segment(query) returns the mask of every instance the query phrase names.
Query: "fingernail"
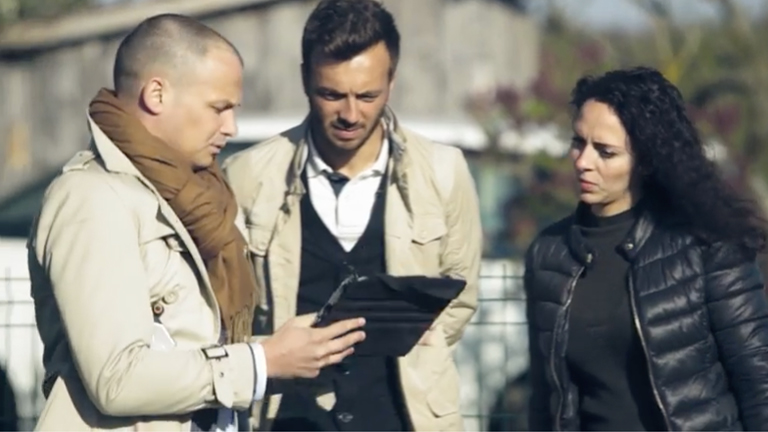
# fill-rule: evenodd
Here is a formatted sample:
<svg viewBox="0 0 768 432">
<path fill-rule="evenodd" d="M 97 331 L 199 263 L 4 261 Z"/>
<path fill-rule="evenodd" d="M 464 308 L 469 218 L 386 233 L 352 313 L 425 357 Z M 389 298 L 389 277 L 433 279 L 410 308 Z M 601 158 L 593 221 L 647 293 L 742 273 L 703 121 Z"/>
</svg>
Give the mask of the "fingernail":
<svg viewBox="0 0 768 432">
<path fill-rule="evenodd" d="M 365 318 L 360 318 L 359 321 L 360 325 L 364 325 L 366 321 Z"/>
</svg>

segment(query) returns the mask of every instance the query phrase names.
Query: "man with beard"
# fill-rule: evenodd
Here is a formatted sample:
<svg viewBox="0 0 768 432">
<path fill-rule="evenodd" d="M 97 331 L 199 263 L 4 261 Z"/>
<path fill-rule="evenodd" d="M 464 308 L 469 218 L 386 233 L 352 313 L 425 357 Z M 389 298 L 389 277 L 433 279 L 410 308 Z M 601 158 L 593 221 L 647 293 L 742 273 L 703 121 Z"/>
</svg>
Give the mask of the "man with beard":
<svg viewBox="0 0 768 432">
<path fill-rule="evenodd" d="M 238 206 L 214 159 L 229 138 L 236 133 L 235 109 L 241 102 L 242 60 L 236 49 L 218 33 L 191 18 L 168 14 L 149 18 L 127 35 L 118 48 L 114 69 L 115 89 L 101 89 L 90 104 L 87 117 L 92 137 L 90 149 L 76 155 L 49 187 L 29 242 L 29 268 L 38 329 L 44 346 L 44 392 L 47 401 L 36 430 L 232 430 L 237 426 L 233 410 L 246 408 L 264 396 L 267 378 L 316 377 L 321 367 L 341 361 L 364 336 L 358 329 L 362 320 L 350 320 L 332 328 L 310 329 L 311 319 L 303 317 L 289 321 L 270 337 L 254 343 L 251 337 L 253 312 L 259 297 L 245 239 L 235 223 Z"/>
<path fill-rule="evenodd" d="M 387 105 L 392 90 L 400 48 L 400 37 L 392 15 L 374 0 L 324 0 L 312 11 L 305 26 L 302 41 L 302 78 L 311 111 L 302 124 L 230 158 L 222 165 L 243 213 L 263 304 L 256 320 L 258 332 L 265 334 L 294 316 L 318 311 L 341 281 L 354 274 L 363 276 L 373 274 L 447 276 L 466 280 L 465 290 L 443 311 L 416 346 L 404 357 L 350 356 L 343 366 L 324 371 L 322 378 L 276 386 L 266 405 L 254 405 L 254 421 L 263 430 L 463 430 L 459 406 L 459 379 L 451 353 L 476 308 L 477 285 L 481 254 L 481 232 L 477 198 L 472 178 L 460 149 L 436 144 L 401 126 Z"/>
</svg>

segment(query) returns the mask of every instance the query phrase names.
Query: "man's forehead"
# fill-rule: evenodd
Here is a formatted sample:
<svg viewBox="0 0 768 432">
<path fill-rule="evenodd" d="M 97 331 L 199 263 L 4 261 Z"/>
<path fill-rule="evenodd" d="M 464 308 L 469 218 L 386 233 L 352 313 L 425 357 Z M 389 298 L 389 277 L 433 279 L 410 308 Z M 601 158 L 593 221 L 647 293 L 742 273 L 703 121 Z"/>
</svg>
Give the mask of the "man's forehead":
<svg viewBox="0 0 768 432">
<path fill-rule="evenodd" d="M 204 90 L 208 100 L 212 103 L 216 102 L 229 103 L 236 105 L 240 103 L 242 90 L 242 67 L 237 57 L 232 54 L 227 55 L 222 53 L 209 53 L 206 58 L 196 65 L 185 72 L 190 76 L 197 86 Z"/>
<path fill-rule="evenodd" d="M 336 79 L 345 80 L 353 76 L 359 80 L 367 78 L 373 80 L 379 80 L 383 76 L 388 76 L 391 65 L 391 59 L 388 51 L 383 43 L 379 43 L 347 59 L 341 60 L 325 54 L 318 50 L 314 51 L 311 57 L 311 67 L 313 75 L 324 80 L 331 80 Z"/>
<path fill-rule="evenodd" d="M 243 66 L 240 58 L 235 52 L 230 49 L 225 47 L 214 46 L 209 48 L 205 54 L 201 56 L 197 56 L 196 61 L 194 61 L 201 70 L 207 70 L 213 73 L 221 73 L 229 71 L 236 72 L 241 75 Z"/>
<path fill-rule="evenodd" d="M 204 96 L 208 104 L 222 109 L 240 106 L 242 99 L 242 86 L 237 84 L 228 85 L 224 83 L 211 83 L 205 87 Z"/>
<path fill-rule="evenodd" d="M 345 64 L 335 64 L 337 65 L 320 66 L 316 68 L 313 74 L 313 79 L 316 86 L 342 92 L 360 92 L 381 89 L 387 85 L 389 81 L 389 75 L 388 68 L 363 68 L 351 67 Z"/>
</svg>

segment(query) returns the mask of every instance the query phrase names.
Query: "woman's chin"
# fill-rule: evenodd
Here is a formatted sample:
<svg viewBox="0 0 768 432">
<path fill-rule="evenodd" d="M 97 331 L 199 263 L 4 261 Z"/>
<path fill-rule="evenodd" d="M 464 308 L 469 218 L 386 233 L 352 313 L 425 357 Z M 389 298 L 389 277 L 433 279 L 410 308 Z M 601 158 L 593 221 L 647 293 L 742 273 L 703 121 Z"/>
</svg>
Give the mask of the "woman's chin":
<svg viewBox="0 0 768 432">
<path fill-rule="evenodd" d="M 600 204 L 601 202 L 601 197 L 597 196 L 595 193 L 588 191 L 581 191 L 579 195 L 579 197 L 580 201 L 584 203 L 589 205 Z"/>
</svg>

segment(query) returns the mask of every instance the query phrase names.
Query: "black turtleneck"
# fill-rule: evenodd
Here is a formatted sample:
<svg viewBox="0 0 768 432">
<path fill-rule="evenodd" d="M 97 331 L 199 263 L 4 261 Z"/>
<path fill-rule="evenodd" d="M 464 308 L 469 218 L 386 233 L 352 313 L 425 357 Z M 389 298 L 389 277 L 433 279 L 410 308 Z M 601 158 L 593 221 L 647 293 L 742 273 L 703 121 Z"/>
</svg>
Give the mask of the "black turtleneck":
<svg viewBox="0 0 768 432">
<path fill-rule="evenodd" d="M 592 262 L 577 282 L 571 303 L 566 357 L 572 382 L 578 387 L 581 430 L 664 430 L 664 425 L 652 391 L 644 352 L 633 320 L 627 278 L 630 265 L 621 253 L 619 247 L 627 236 L 636 218 L 633 210 L 609 217 L 597 217 L 587 210 L 578 212 L 578 223 L 588 247 L 594 254 Z"/>
</svg>

